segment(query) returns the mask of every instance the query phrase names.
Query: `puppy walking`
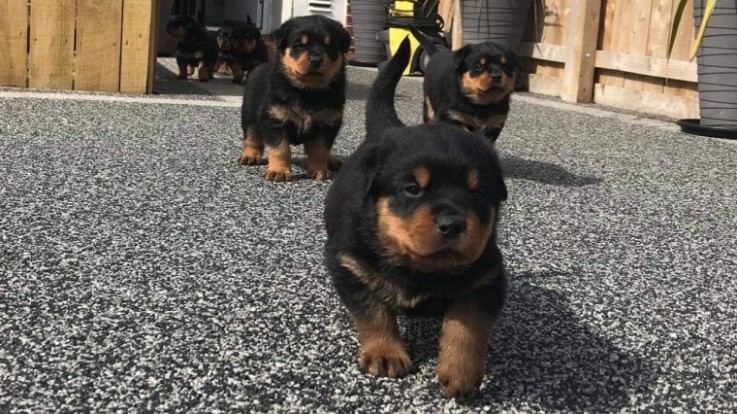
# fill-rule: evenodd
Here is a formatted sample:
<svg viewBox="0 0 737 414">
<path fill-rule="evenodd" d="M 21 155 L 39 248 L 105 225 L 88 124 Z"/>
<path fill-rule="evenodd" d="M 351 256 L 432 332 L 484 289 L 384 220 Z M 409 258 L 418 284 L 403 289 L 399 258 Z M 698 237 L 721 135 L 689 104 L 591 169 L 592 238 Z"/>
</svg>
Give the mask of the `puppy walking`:
<svg viewBox="0 0 737 414">
<path fill-rule="evenodd" d="M 342 123 L 346 83 L 345 69 L 346 55 L 350 46 L 351 37 L 340 23 L 325 17 L 316 15 L 293 18 L 287 21 L 274 33 L 277 43 L 277 54 L 270 62 L 259 66 L 250 73 L 246 82 L 242 113 L 242 126 L 244 134 L 244 147 L 239 160 L 240 164 L 261 164 L 265 150 L 268 156 L 268 166 L 263 178 L 272 181 L 287 181 L 292 178 L 291 159 L 291 145 L 303 145 L 307 158 L 307 170 L 310 178 L 323 180 L 331 177 L 331 169 L 338 169 L 338 162 L 331 157 L 330 152 Z"/>
<path fill-rule="evenodd" d="M 456 51 L 451 51 L 444 47 L 437 45 L 427 36 L 415 28 L 410 29 L 430 58 L 425 71 L 423 86 L 424 91 L 423 118 L 425 122 L 443 122 L 458 125 L 471 132 L 480 132 L 494 143 L 500 134 L 508 117 L 510 97 L 513 90 L 519 62 L 514 52 L 494 42 L 486 42 L 475 45 L 467 45 Z"/>
<path fill-rule="evenodd" d="M 504 301 L 506 284 L 501 253 L 496 244 L 496 226 L 501 202 L 506 199 L 506 189 L 497 155 L 486 139 L 447 124 L 429 124 L 407 127 L 400 122 L 394 107 L 394 92 L 410 55 L 409 40 L 405 39 L 396 53 L 375 80 L 367 106 L 367 138 L 348 160 L 328 191 L 324 216 L 327 233 L 325 261 L 336 291 L 351 315 L 360 343 L 358 362 L 361 368 L 376 376 L 400 377 L 410 373 L 413 364 L 401 338 L 396 318 L 399 312 L 444 315 L 436 373 L 445 393 L 448 397 L 468 397 L 476 392 L 484 376 L 489 339 Z"/>
<path fill-rule="evenodd" d="M 175 55 L 179 71 L 177 78 L 185 80 L 197 70 L 199 81 L 205 82 L 214 78 L 218 57 L 218 45 L 216 37 L 211 34 L 190 16 L 177 16 L 169 21 L 166 28 L 168 33 L 175 39 L 176 45 Z"/>
</svg>

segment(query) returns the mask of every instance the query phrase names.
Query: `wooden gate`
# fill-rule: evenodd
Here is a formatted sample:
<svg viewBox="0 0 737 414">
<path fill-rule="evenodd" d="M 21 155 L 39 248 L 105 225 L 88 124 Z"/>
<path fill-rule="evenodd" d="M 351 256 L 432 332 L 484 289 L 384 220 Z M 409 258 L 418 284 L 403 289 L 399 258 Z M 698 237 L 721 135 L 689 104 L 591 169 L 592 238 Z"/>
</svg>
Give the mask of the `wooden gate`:
<svg viewBox="0 0 737 414">
<path fill-rule="evenodd" d="M 0 16 L 0 86 L 25 87 L 29 88 L 120 92 L 129 93 L 150 93 L 152 88 L 156 50 L 156 29 L 159 0 L 0 0 L 0 10 L 5 10 Z"/>
</svg>

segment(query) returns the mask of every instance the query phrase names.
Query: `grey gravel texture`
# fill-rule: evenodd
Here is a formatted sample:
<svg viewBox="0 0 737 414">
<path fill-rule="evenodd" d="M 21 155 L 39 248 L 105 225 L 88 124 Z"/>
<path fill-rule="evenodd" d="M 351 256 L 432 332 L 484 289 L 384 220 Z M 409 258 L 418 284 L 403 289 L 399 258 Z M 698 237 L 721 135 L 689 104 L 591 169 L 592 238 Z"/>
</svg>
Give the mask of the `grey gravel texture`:
<svg viewBox="0 0 737 414">
<path fill-rule="evenodd" d="M 440 322 L 432 319 L 401 319 L 401 326 L 417 370 L 402 380 L 375 379 L 360 372 L 356 363 L 357 341 L 347 316 L 330 287 L 320 254 L 325 237 L 321 214 L 328 183 L 308 180 L 300 168 L 294 182 L 274 184 L 260 179 L 264 168 L 237 166 L 240 147 L 239 109 L 176 105 L 5 99 L 0 112 L 0 412 L 48 413 L 55 412 L 474 412 L 690 412 L 731 413 L 737 411 L 737 213 L 737 144 L 517 101 L 498 143 L 510 193 L 501 216 L 499 240 L 510 278 L 509 298 L 490 348 L 488 370 L 478 399 L 465 403 L 443 399 L 433 372 Z M 346 157 L 362 140 L 364 99 L 374 72 L 352 68 L 345 124 L 334 152 Z M 398 108 L 405 122 L 420 122 L 420 79 L 404 79 L 399 88 Z"/>
</svg>

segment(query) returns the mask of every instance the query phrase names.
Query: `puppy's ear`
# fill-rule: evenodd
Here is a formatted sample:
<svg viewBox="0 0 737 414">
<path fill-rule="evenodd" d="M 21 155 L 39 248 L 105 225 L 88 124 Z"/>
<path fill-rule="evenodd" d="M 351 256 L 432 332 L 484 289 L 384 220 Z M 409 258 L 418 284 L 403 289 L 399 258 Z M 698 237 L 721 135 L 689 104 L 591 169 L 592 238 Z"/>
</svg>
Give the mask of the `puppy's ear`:
<svg viewBox="0 0 737 414">
<path fill-rule="evenodd" d="M 293 29 L 294 24 L 292 20 L 288 20 L 281 25 L 277 30 L 272 33 L 275 39 L 278 50 L 285 50 L 287 46 L 288 37 Z"/>
<path fill-rule="evenodd" d="M 464 65 L 465 60 L 470 53 L 472 48 L 472 45 L 466 45 L 454 52 L 454 64 L 456 69 L 461 69 Z"/>
<path fill-rule="evenodd" d="M 342 53 L 346 54 L 349 50 L 351 45 L 351 40 L 352 40 L 351 36 L 347 30 L 343 27 L 341 26 L 339 30 L 339 35 L 341 42 L 341 49 Z"/>
<path fill-rule="evenodd" d="M 511 50 L 508 49 L 507 53 L 506 54 L 507 60 L 508 58 L 509 66 L 515 71 L 519 71 L 521 68 L 521 62 L 517 54 Z"/>
</svg>

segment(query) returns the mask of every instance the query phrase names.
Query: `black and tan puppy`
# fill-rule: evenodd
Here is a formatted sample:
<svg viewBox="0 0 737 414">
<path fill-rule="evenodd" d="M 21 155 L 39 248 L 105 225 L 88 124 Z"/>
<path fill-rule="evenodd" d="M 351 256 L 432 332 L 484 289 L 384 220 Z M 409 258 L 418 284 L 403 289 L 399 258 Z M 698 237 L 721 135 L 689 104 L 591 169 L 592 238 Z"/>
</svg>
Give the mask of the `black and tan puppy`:
<svg viewBox="0 0 737 414">
<path fill-rule="evenodd" d="M 350 36 L 340 23 L 322 16 L 313 15 L 290 19 L 274 32 L 277 44 L 276 56 L 266 64 L 260 65 L 250 73 L 246 82 L 242 113 L 242 126 L 244 133 L 244 147 L 239 162 L 243 164 L 260 164 L 265 150 L 268 156 L 268 168 L 263 177 L 272 181 L 286 181 L 291 179 L 291 145 L 303 144 L 307 159 L 308 174 L 311 178 L 322 180 L 330 178 L 330 170 L 337 168 L 336 161 L 331 158 L 330 152 L 342 122 L 346 83 L 345 71 L 346 55 L 350 45 Z"/>
<path fill-rule="evenodd" d="M 233 76 L 233 83 L 241 83 L 244 77 L 244 73 L 252 70 L 257 66 L 268 61 L 268 50 L 259 30 L 251 21 L 250 16 L 247 16 L 247 23 L 237 24 L 231 31 L 221 29 L 218 35 L 218 43 L 220 51 L 219 58 L 218 69 L 222 70 L 223 66 L 229 68 Z"/>
<path fill-rule="evenodd" d="M 179 70 L 178 79 L 186 79 L 193 74 L 196 67 L 199 80 L 204 82 L 213 78 L 218 58 L 218 46 L 216 37 L 209 33 L 206 28 L 196 22 L 194 18 L 187 16 L 178 16 L 171 19 L 167 24 L 166 31 L 175 39 L 176 45 L 175 55 Z"/>
<path fill-rule="evenodd" d="M 498 158 L 490 143 L 484 138 L 448 124 L 425 124 L 405 128 L 398 118 L 393 105 L 395 88 L 409 59 L 409 42 L 407 38 L 375 80 L 367 106 L 367 138 L 345 164 L 328 191 L 324 216 L 327 233 L 325 260 L 336 291 L 352 317 L 360 344 L 358 362 L 361 368 L 376 376 L 401 377 L 411 370 L 412 362 L 401 338 L 396 319 L 397 313 L 444 314 L 436 372 L 445 394 L 450 397 L 468 397 L 475 393 L 484 375 L 489 340 L 505 297 L 505 279 L 501 253 L 496 244 L 496 226 L 501 202 L 506 199 L 506 189 Z"/>
<path fill-rule="evenodd" d="M 451 51 L 443 46 L 435 44 L 430 38 L 415 28 L 410 29 L 430 58 L 424 73 L 424 90 L 423 117 L 425 122 L 445 122 L 459 125 L 472 132 L 479 132 L 494 142 L 498 137 L 505 124 L 509 110 L 510 96 L 514 88 L 516 73 L 519 67 L 519 60 L 513 51 L 494 42 L 488 42 L 472 45 L 467 45 L 456 51 Z"/>
</svg>

